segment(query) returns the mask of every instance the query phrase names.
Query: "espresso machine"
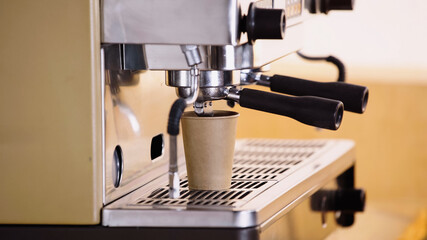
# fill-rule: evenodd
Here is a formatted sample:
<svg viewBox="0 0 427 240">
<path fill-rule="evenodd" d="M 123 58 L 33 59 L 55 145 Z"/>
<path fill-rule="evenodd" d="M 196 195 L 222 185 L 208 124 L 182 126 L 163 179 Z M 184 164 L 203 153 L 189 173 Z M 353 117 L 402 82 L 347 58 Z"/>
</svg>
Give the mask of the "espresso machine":
<svg viewBox="0 0 427 240">
<path fill-rule="evenodd" d="M 200 117 L 212 115 L 217 102 L 225 101 L 231 109 L 237 104 L 241 107 L 289 117 L 313 127 L 336 130 L 340 127 L 345 111 L 364 113 L 367 103 L 369 90 L 365 87 L 344 83 L 344 66 L 336 57 L 312 58 L 301 53 L 304 21 L 313 14 L 326 14 L 332 10 L 352 10 L 352 0 L 147 0 L 102 0 L 88 2 L 83 10 L 90 11 L 86 38 L 91 54 L 89 98 L 91 118 L 82 123 L 92 126 L 90 141 L 81 141 L 92 146 L 91 171 L 83 171 L 82 176 L 69 190 L 74 202 L 71 206 L 54 204 L 45 198 L 40 210 L 27 215 L 25 210 L 18 210 L 31 203 L 10 204 L 11 210 L 2 209 L 0 233 L 9 236 L 70 237 L 89 238 L 94 237 L 113 238 L 200 239 L 323 239 L 338 226 L 348 227 L 354 223 L 356 212 L 364 211 L 365 191 L 355 188 L 354 177 L 355 152 L 353 142 L 349 140 L 240 139 L 236 141 L 231 188 L 226 190 L 189 190 L 180 127 L 180 117 L 184 110 L 193 111 Z M 297 53 L 306 59 L 331 61 L 340 69 L 339 81 L 324 83 L 288 76 L 275 75 L 267 70 L 269 64 L 285 56 Z M 48 157 L 42 161 L 46 166 L 58 156 Z M 252 88 L 253 85 L 265 86 L 265 91 Z M 18 190 L 18 196 L 22 197 L 31 194 Z M 59 179 L 67 178 L 48 171 Z M 13 201 L 12 197 L 5 201 L 6 205 Z M 77 168 L 85 165 L 72 165 Z"/>
</svg>

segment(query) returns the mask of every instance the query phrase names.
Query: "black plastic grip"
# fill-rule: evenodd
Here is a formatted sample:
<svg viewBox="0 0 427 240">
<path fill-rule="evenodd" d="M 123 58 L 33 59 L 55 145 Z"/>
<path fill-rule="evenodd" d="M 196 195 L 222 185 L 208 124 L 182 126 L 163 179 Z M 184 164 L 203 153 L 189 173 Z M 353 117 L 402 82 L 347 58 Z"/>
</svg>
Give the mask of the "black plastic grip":
<svg viewBox="0 0 427 240">
<path fill-rule="evenodd" d="M 343 112 L 343 104 L 339 101 L 317 97 L 293 97 L 271 93 L 250 89 L 243 89 L 240 94 L 239 104 L 243 107 L 262 111 L 281 115 L 290 117 L 301 122 L 312 126 L 334 130 L 338 129 L 341 123 Z"/>
<path fill-rule="evenodd" d="M 186 107 L 186 102 L 183 98 L 179 98 L 174 102 L 172 106 L 169 114 L 167 130 L 168 134 L 175 136 L 179 134 L 179 125 L 182 114 L 184 111 Z"/>
<path fill-rule="evenodd" d="M 339 189 L 335 190 L 320 190 L 314 194 L 311 198 L 311 209 L 315 211 L 332 211 L 357 212 L 363 212 L 365 207 L 366 195 L 364 189 Z"/>
<path fill-rule="evenodd" d="M 317 82 L 287 76 L 275 75 L 270 78 L 270 89 L 273 91 L 298 96 L 316 96 L 330 99 L 334 99 L 343 102 L 345 110 L 357 113 L 362 113 L 365 111 L 368 100 L 369 91 L 367 87 L 356 85 L 340 82 Z"/>
</svg>

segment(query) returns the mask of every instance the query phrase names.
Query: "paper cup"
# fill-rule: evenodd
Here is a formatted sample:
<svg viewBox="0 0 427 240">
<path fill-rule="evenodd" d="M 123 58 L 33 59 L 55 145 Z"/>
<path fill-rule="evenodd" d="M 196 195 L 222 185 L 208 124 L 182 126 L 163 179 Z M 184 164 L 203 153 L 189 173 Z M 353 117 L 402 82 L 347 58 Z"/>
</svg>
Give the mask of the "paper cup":
<svg viewBox="0 0 427 240">
<path fill-rule="evenodd" d="M 189 188 L 193 190 L 220 190 L 229 189 L 231 185 L 232 168 L 234 152 L 236 131 L 238 113 L 230 111 L 214 111 L 214 117 L 199 117 L 193 112 L 185 112 L 181 119 L 185 154 Z"/>
</svg>

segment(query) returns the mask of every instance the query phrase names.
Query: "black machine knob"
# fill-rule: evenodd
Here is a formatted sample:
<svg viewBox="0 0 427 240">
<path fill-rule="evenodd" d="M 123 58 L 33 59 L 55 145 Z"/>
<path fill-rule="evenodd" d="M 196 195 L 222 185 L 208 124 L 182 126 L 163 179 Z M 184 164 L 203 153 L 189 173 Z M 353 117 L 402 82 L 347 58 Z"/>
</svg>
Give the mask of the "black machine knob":
<svg viewBox="0 0 427 240">
<path fill-rule="evenodd" d="M 243 26 L 243 30 L 247 32 L 249 42 L 252 43 L 258 39 L 283 39 L 286 26 L 286 20 L 285 11 L 282 9 L 269 9 L 256 7 L 254 3 L 252 3 L 249 8 L 249 12 L 246 18 L 245 26 Z"/>
<path fill-rule="evenodd" d="M 331 10 L 353 10 L 354 0 L 321 0 L 320 5 L 320 10 L 321 12 L 326 14 Z"/>
<path fill-rule="evenodd" d="M 314 194 L 311 198 L 310 206 L 313 211 L 326 212 L 332 211 L 339 212 L 339 214 L 336 219 L 336 222 L 340 225 L 345 227 L 350 226 L 354 223 L 354 213 L 364 211 L 366 197 L 364 189 L 339 189 L 337 190 L 321 190 Z"/>
<path fill-rule="evenodd" d="M 354 213 L 350 213 L 340 212 L 336 219 L 337 224 L 338 224 L 343 227 L 348 227 L 352 226 L 355 220 L 355 215 Z"/>
<path fill-rule="evenodd" d="M 365 191 L 362 189 L 339 189 L 337 190 L 321 190 L 314 194 L 311 199 L 311 206 L 312 210 L 319 211 L 332 211 L 355 212 L 363 212 L 365 205 Z"/>
</svg>

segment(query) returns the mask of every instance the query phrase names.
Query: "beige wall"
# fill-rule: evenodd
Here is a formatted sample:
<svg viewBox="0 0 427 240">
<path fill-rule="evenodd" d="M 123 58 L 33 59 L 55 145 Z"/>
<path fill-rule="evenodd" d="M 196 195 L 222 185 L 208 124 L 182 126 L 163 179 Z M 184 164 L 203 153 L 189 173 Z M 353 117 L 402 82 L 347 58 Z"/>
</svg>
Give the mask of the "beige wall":
<svg viewBox="0 0 427 240">
<path fill-rule="evenodd" d="M 354 66 L 368 68 L 374 71 L 378 68 L 423 69 L 425 75 L 427 71 L 427 49 L 426 45 L 427 39 L 427 0 L 355 0 L 355 8 L 353 12 L 339 11 L 332 11 L 327 15 L 318 15 L 306 22 L 305 31 L 305 52 L 310 53 L 328 54 L 332 53 L 340 56 L 345 62 L 350 63 Z M 402 81 L 412 81 L 415 79 L 399 79 Z M 392 75 L 392 80 L 400 81 Z"/>
</svg>

